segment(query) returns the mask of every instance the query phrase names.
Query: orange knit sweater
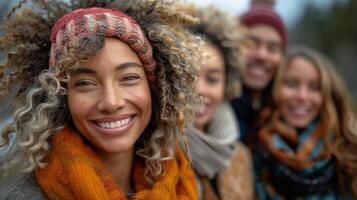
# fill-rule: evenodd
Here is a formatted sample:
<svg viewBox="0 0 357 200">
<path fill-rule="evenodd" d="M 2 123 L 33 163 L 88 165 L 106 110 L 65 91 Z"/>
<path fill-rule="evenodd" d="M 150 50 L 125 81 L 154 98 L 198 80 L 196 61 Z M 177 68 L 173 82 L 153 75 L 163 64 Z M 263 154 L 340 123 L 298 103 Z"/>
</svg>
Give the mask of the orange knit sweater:
<svg viewBox="0 0 357 200">
<path fill-rule="evenodd" d="M 122 191 L 116 183 L 114 178 L 101 161 L 88 145 L 84 143 L 78 133 L 68 128 L 67 127 L 54 137 L 52 148 L 46 159 L 47 163 L 46 167 L 36 170 L 36 176 L 38 183 L 49 199 L 58 199 L 105 200 L 114 199 L 121 200 L 126 198 Z M 176 152 L 176 159 L 166 161 L 162 161 L 163 171 L 152 186 L 145 181 L 144 174 L 145 167 L 143 158 L 135 158 L 133 165 L 133 181 L 136 192 L 131 199 L 144 200 L 148 199 L 163 200 L 187 200 L 198 199 L 197 194 L 194 175 L 185 156 L 179 148 Z"/>
</svg>

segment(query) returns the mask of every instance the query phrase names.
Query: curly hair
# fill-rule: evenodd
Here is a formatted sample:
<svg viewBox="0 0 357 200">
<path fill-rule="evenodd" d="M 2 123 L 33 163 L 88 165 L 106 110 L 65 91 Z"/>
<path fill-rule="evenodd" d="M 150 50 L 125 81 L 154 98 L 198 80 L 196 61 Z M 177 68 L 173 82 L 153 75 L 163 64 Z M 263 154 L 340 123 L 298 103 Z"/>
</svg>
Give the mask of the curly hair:
<svg viewBox="0 0 357 200">
<path fill-rule="evenodd" d="M 192 33 L 201 36 L 205 40 L 216 46 L 221 51 L 225 61 L 225 74 L 226 78 L 225 89 L 225 99 L 230 100 L 240 95 L 241 87 L 239 69 L 244 65 L 243 44 L 246 38 L 246 30 L 239 23 L 237 19 L 222 12 L 211 6 L 204 8 L 196 8 L 191 5 L 186 6 L 182 6 L 182 9 L 196 17 L 200 20 L 198 24 L 189 27 Z"/>
<path fill-rule="evenodd" d="M 101 7 L 118 9 L 136 20 L 145 33 L 153 49 L 154 55 L 158 68 L 156 72 L 157 78 L 157 85 L 151 88 L 153 107 L 153 113 L 151 121 L 136 145 L 136 152 L 146 159 L 145 178 L 151 182 L 162 172 L 160 161 L 173 157 L 176 142 L 184 132 L 186 121 L 192 119 L 191 103 L 197 100 L 194 83 L 197 72 L 195 68 L 198 58 L 196 54 L 200 41 L 183 30 L 176 30 L 171 24 L 175 23 L 190 24 L 194 23 L 195 19 L 175 9 L 176 1 L 154 0 L 129 0 L 114 2 L 110 0 L 92 1 L 59 1 L 33 0 L 33 9 L 22 8 L 23 0 L 16 8 L 12 10 L 1 30 L 4 34 L 0 38 L 0 51 L 7 53 L 0 67 L 0 100 L 3 100 L 7 93 L 16 93 L 14 121 L 8 124 L 2 131 L 3 146 L 10 145 L 10 138 L 15 135 L 17 147 L 14 158 L 10 156 L 1 171 L 5 172 L 13 166 L 21 164 L 22 171 L 27 172 L 31 171 L 38 167 L 44 166 L 43 159 L 48 153 L 51 147 L 50 140 L 59 130 L 68 125 L 72 125 L 67 104 L 66 88 L 62 87 L 60 82 L 68 78 L 68 69 L 77 66 L 82 61 L 95 54 L 104 46 L 104 40 L 96 37 L 76 46 L 66 46 L 60 61 L 61 69 L 49 70 L 50 36 L 51 29 L 56 21 L 65 14 L 79 8 L 95 7 Z M 13 88 L 16 84 L 20 89 Z M 63 72 L 66 76 L 62 77 Z"/>
<path fill-rule="evenodd" d="M 346 182 L 350 184 L 350 189 L 357 198 L 357 157 L 355 152 L 357 151 L 357 131 L 355 113 L 351 98 L 346 88 L 347 88 L 344 82 L 329 60 L 325 56 L 314 50 L 303 46 L 291 47 L 287 53 L 285 62 L 278 70 L 274 82 L 273 88 L 274 106 L 268 110 L 263 111 L 261 116 L 263 116 L 263 112 L 265 112 L 265 120 L 271 119 L 272 124 L 278 119 L 280 114 L 277 108 L 279 101 L 279 89 L 284 77 L 284 73 L 292 60 L 299 57 L 306 59 L 315 66 L 319 72 L 320 76 L 321 93 L 324 101 L 321 108 L 320 117 L 321 121 L 328 126 L 329 130 L 333 131 L 334 137 L 328 137 L 328 133 L 325 133 L 325 139 L 327 143 L 327 147 L 330 152 L 337 160 L 337 164 L 341 182 L 340 184 L 341 188 L 345 187 Z M 288 130 L 292 128 L 285 125 L 282 125 Z"/>
</svg>

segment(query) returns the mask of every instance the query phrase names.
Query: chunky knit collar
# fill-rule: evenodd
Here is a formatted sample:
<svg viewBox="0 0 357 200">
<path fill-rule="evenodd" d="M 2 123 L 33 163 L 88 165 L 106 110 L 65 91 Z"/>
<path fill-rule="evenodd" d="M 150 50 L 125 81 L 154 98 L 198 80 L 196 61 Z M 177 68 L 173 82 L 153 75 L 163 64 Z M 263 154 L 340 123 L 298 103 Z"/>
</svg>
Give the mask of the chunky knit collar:
<svg viewBox="0 0 357 200">
<path fill-rule="evenodd" d="M 94 151 L 85 143 L 77 132 L 66 127 L 54 137 L 50 153 L 46 158 L 47 166 L 36 170 L 36 178 L 40 186 L 49 199 L 96 199 L 100 200 L 113 199 L 127 199 L 112 175 L 106 168 Z M 136 192 L 130 199 L 163 199 L 197 199 L 197 194 L 195 186 L 195 179 L 185 156 L 179 148 L 176 152 L 176 159 L 168 160 L 162 162 L 163 172 L 157 179 L 153 185 L 149 184 L 144 177 L 145 161 L 138 156 L 133 163 L 133 181 Z"/>
</svg>

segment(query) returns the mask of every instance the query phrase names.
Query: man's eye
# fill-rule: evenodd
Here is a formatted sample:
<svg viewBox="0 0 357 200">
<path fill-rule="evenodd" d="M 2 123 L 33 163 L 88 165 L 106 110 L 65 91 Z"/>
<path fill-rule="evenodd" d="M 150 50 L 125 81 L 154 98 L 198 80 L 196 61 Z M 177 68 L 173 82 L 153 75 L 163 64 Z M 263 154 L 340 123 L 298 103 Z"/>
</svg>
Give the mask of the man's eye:
<svg viewBox="0 0 357 200">
<path fill-rule="evenodd" d="M 243 44 L 248 48 L 257 48 L 259 44 L 259 41 L 257 39 L 253 38 L 248 38 L 244 40 Z"/>
<path fill-rule="evenodd" d="M 270 52 L 275 53 L 282 51 L 281 50 L 281 49 L 280 45 L 275 44 L 273 45 L 268 45 L 268 48 Z"/>
</svg>

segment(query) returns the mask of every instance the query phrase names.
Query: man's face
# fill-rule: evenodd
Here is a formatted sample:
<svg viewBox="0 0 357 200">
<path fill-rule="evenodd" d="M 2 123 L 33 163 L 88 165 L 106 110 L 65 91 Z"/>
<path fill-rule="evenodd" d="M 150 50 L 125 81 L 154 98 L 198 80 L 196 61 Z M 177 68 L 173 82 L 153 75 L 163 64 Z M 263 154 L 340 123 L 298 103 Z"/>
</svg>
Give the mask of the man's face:
<svg viewBox="0 0 357 200">
<path fill-rule="evenodd" d="M 247 62 L 242 71 L 243 81 L 244 85 L 248 88 L 255 91 L 261 91 L 265 89 L 268 85 L 272 79 L 278 66 L 280 65 L 283 55 L 282 43 L 282 39 L 279 33 L 276 29 L 269 25 L 263 24 L 257 24 L 249 27 L 249 37 L 251 44 L 247 46 Z"/>
</svg>

